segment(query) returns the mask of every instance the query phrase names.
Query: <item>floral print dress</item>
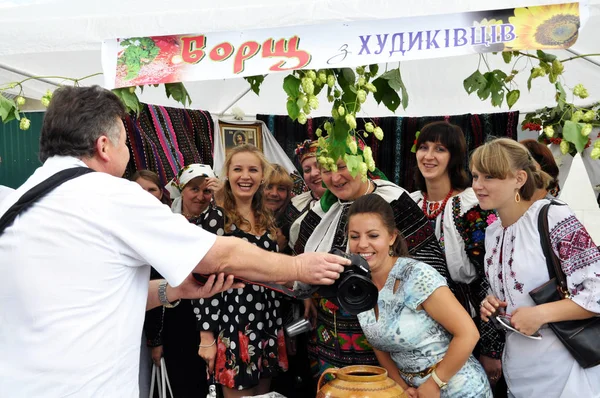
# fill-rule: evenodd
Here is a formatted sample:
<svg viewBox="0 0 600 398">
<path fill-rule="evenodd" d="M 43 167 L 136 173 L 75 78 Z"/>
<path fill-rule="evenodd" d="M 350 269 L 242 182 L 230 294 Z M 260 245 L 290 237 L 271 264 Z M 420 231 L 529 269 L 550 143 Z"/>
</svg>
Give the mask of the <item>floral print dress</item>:
<svg viewBox="0 0 600 398">
<path fill-rule="evenodd" d="M 202 331 L 212 331 L 217 339 L 217 354 L 215 364 L 215 378 L 216 382 L 229 388 L 243 390 L 257 385 L 261 378 L 269 378 L 275 376 L 280 370 L 287 371 L 288 363 L 280 309 L 282 299 L 281 294 L 258 285 L 247 284 L 243 289 L 232 289 L 209 298 L 195 301 L 194 309 L 197 319 L 197 330 Z M 233 225 L 226 235 L 237 237 L 269 251 L 278 251 L 276 241 L 268 233 L 258 236 L 245 232 Z M 208 213 L 201 224 L 204 228 L 214 233 L 224 231 L 223 209 Z"/>
</svg>

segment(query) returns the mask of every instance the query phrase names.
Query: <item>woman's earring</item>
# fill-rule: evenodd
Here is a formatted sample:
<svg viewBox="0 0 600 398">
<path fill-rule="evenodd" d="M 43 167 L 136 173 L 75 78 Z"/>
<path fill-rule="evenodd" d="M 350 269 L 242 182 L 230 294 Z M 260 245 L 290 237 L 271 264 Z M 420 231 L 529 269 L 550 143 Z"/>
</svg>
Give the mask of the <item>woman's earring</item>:
<svg viewBox="0 0 600 398">
<path fill-rule="evenodd" d="M 521 199 L 519 191 L 517 191 L 515 195 L 515 202 L 518 203 L 522 200 Z"/>
<path fill-rule="evenodd" d="M 391 257 L 393 257 L 395 254 L 392 244 L 391 246 L 390 244 L 388 254 Z"/>
</svg>

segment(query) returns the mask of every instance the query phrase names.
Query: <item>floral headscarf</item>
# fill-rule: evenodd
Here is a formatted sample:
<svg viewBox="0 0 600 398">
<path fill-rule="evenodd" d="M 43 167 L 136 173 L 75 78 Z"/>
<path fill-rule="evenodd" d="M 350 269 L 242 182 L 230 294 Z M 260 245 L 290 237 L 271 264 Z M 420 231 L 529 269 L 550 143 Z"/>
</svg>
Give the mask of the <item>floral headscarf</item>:
<svg viewBox="0 0 600 398">
<path fill-rule="evenodd" d="M 318 145 L 318 141 L 305 140 L 303 143 L 298 145 L 295 151 L 295 156 L 296 154 L 299 164 L 301 165 L 303 161 L 310 157 L 316 157 L 317 153 Z"/>
</svg>

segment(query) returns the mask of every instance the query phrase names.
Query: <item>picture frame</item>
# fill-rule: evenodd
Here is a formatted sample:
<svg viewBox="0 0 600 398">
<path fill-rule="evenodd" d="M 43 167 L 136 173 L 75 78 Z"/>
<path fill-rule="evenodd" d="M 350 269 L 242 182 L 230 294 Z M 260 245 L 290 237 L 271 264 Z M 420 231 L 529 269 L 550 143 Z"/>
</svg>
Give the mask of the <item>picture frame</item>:
<svg viewBox="0 0 600 398">
<path fill-rule="evenodd" d="M 230 149 L 236 146 L 244 144 L 250 144 L 256 146 L 261 152 L 263 151 L 262 140 L 262 130 L 260 124 L 237 124 L 221 123 L 220 121 L 219 125 L 222 142 L 223 142 L 226 155 Z"/>
</svg>

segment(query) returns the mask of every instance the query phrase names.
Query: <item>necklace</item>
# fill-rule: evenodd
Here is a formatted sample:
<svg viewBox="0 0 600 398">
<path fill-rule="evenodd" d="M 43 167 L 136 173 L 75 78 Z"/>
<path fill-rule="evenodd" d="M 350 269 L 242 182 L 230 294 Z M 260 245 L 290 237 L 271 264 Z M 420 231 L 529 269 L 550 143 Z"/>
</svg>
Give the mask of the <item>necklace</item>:
<svg viewBox="0 0 600 398">
<path fill-rule="evenodd" d="M 439 207 L 434 210 L 433 212 L 429 213 L 428 208 L 427 192 L 423 192 L 423 201 L 422 210 L 426 217 L 430 220 L 436 219 L 441 212 L 442 212 L 451 196 L 452 196 L 453 191 L 452 187 Z"/>
<path fill-rule="evenodd" d="M 196 215 L 194 214 L 190 214 L 183 212 L 182 213 L 182 214 L 185 218 L 189 220 L 194 218 L 198 218 L 201 214 Z"/>
</svg>

